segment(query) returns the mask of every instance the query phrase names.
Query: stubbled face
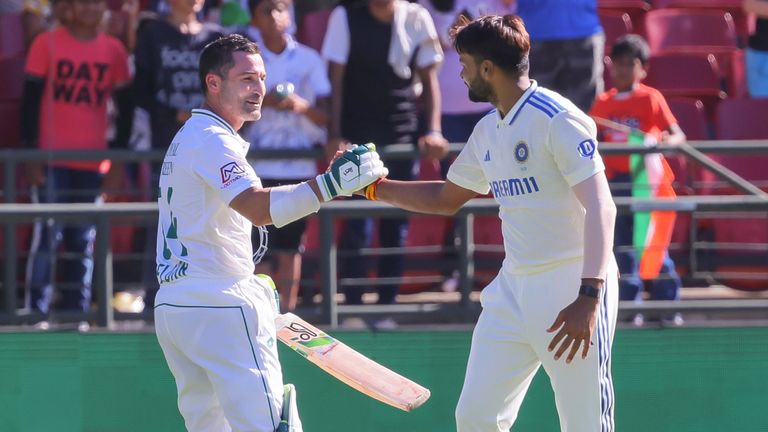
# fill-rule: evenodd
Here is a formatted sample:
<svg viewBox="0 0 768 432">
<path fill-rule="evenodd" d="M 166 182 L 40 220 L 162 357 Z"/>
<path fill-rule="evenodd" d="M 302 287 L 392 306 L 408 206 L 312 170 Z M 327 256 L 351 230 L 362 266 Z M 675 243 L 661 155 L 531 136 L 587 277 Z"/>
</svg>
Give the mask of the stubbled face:
<svg viewBox="0 0 768 432">
<path fill-rule="evenodd" d="M 96 28 L 101 24 L 106 8 L 106 4 L 104 0 L 72 0 L 69 5 L 70 12 L 67 16 L 70 21 L 74 24 L 78 24 L 84 27 L 91 28 Z"/>
<path fill-rule="evenodd" d="M 612 59 L 610 72 L 612 77 L 614 86 L 620 91 L 626 91 L 632 89 L 633 85 L 645 78 L 646 72 L 640 59 L 629 56 L 623 56 Z"/>
<path fill-rule="evenodd" d="M 277 37 L 283 35 L 291 25 L 290 2 L 285 0 L 264 0 L 254 9 L 253 22 L 255 25 L 265 37 Z"/>
<path fill-rule="evenodd" d="M 459 58 L 460 63 L 462 67 L 460 74 L 461 78 L 468 87 L 468 96 L 471 101 L 476 102 L 491 102 L 496 99 L 492 87 L 489 82 L 482 77 L 480 73 L 480 67 L 475 58 L 468 54 L 462 53 Z"/>
<path fill-rule="evenodd" d="M 234 52 L 234 64 L 229 70 L 226 76 L 221 81 L 219 96 L 223 109 L 227 110 L 230 116 L 245 121 L 258 121 L 261 117 L 261 110 L 263 98 L 265 94 L 265 82 L 266 76 L 265 67 L 261 55 L 242 52 Z"/>
</svg>

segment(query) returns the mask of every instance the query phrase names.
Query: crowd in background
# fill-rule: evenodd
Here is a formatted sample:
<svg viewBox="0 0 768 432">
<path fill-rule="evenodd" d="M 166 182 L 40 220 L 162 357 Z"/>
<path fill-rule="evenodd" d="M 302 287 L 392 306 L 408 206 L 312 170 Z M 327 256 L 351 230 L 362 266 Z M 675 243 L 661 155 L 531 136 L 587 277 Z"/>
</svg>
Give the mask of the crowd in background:
<svg viewBox="0 0 768 432">
<path fill-rule="evenodd" d="M 56 150 L 124 148 L 138 150 L 167 149 L 177 131 L 203 101 L 197 69 L 198 56 L 205 45 L 223 35 L 237 32 L 259 43 L 268 73 L 262 119 L 240 131 L 255 149 L 325 149 L 326 159 L 347 143 L 413 144 L 424 160 L 440 164 L 443 176 L 449 164 L 448 142 L 466 142 L 478 120 L 487 114 L 491 105 L 469 101 L 450 30 L 463 16 L 474 18 L 488 14 L 519 14 L 524 20 L 532 40 L 530 76 L 542 86 L 560 92 L 587 113 L 622 124 L 623 128 L 600 124 L 600 140 L 626 143 L 632 130 L 642 131 L 647 139 L 674 144 L 686 139 L 660 92 L 641 84 L 649 57 L 648 44 L 638 35 L 611 42 L 612 50 L 604 53 L 606 40 L 594 0 L 565 1 L 501 0 L 345 0 L 331 12 L 320 52 L 297 41 L 296 7 L 291 0 L 54 0 L 18 0 L 5 6 L 22 12 L 27 55 L 22 110 L 22 138 L 26 147 Z M 86 223 L 63 225 L 45 220 L 35 226 L 27 273 L 30 307 L 47 314 L 52 302 L 57 250 L 62 247 L 76 258 L 58 266 L 62 309 L 89 310 L 95 227 Z M 118 163 L 61 161 L 40 165 L 31 164 L 26 171 L 34 202 L 90 202 L 107 199 L 124 183 L 147 189 L 145 197 L 152 199 L 161 167 L 155 163 L 141 171 Z M 382 255 L 377 261 L 354 252 L 368 246 L 401 247 L 406 243 L 408 219 L 379 220 L 377 230 L 369 219 L 346 219 L 339 245 L 347 253 L 340 261 L 341 278 L 364 278 L 371 274 L 370 263 L 377 263 L 374 274 L 391 282 L 377 286 L 379 304 L 394 303 L 404 266 L 403 254 Z M 274 274 L 286 311 L 297 307 L 305 220 L 277 230 L 270 227 L 269 273 Z M 758 27 L 749 44 L 747 74 L 753 97 L 764 96 L 768 81 L 768 1 L 755 1 Z M 252 162 L 265 187 L 289 184 L 316 176 L 324 161 L 288 159 Z M 638 299 L 645 282 L 638 277 L 638 261 L 632 248 L 616 249 L 622 272 L 622 299 Z M 679 297 L 680 281 L 673 262 L 665 254 L 658 282 L 650 282 L 651 298 L 673 300 Z M 155 276 L 156 225 L 146 229 L 144 277 L 147 307 L 151 307 L 158 286 Z M 420 160 L 386 160 L 391 179 L 417 179 Z M 629 157 L 607 158 L 610 181 L 630 184 Z M 617 222 L 617 246 L 632 245 L 633 221 L 630 217 Z M 347 304 L 361 304 L 364 290 L 354 284 L 343 287 Z M 613 89 L 603 89 L 604 55 L 611 56 Z"/>
</svg>

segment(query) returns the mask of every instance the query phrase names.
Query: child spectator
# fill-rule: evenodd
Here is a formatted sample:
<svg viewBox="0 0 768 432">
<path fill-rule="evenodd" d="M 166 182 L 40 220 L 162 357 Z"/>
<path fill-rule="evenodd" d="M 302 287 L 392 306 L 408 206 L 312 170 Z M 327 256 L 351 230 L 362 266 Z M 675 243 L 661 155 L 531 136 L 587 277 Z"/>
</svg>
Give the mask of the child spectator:
<svg viewBox="0 0 768 432">
<path fill-rule="evenodd" d="M 28 54 L 22 104 L 22 134 L 25 145 L 46 150 L 87 150 L 98 151 L 107 149 L 107 103 L 110 96 L 114 97 L 118 109 L 117 134 L 111 147 L 125 148 L 129 137 L 132 109 L 128 90 L 129 74 L 127 53 L 119 41 L 99 30 L 105 10 L 105 0 L 60 0 L 69 13 L 61 26 L 36 36 Z M 86 311 L 90 308 L 95 228 L 92 221 L 62 224 L 45 222 L 36 223 L 30 255 L 28 279 L 32 310 L 48 314 L 53 298 L 53 270 L 58 244 L 63 240 L 64 251 L 76 255 L 74 260 L 58 267 L 61 277 L 61 308 Z M 94 202 L 99 196 L 99 188 L 108 191 L 118 185 L 122 175 L 121 164 L 115 164 L 103 180 L 99 161 L 52 161 L 44 168 L 39 164 L 30 164 L 26 171 L 33 188 L 33 201 L 57 203 Z M 45 320 L 40 326 L 47 327 Z"/>
<path fill-rule="evenodd" d="M 326 135 L 324 127 L 328 121 L 327 108 L 331 88 L 324 63 L 317 52 L 295 41 L 289 32 L 292 23 L 290 11 L 292 5 L 290 0 L 250 0 L 251 24 L 245 31 L 247 37 L 259 42 L 267 74 L 266 82 L 267 94 L 263 102 L 261 121 L 253 123 L 245 133 L 252 148 L 265 149 L 308 149 L 325 143 Z M 281 296 L 281 303 L 287 312 L 296 309 L 301 271 L 301 239 L 306 227 L 306 219 L 301 219 L 281 228 L 269 227 L 269 250 L 267 257 L 273 257 L 275 280 Z M 284 160 L 259 160 L 252 164 L 264 187 L 270 187 L 298 183 L 317 175 L 317 163 L 312 159 L 288 159 Z M 259 239 L 254 239 L 254 251 L 258 248 Z"/>
<path fill-rule="evenodd" d="M 641 83 L 645 76 L 650 50 L 645 40 L 639 35 L 631 34 L 620 37 L 612 48 L 611 55 L 612 64 L 611 73 L 615 87 L 598 96 L 590 112 L 600 126 L 601 141 L 625 143 L 629 141 L 630 130 L 640 131 L 645 134 L 646 142 L 664 142 L 668 144 L 679 144 L 685 142 L 685 136 L 660 92 Z M 624 213 L 617 216 L 615 234 L 616 257 L 621 275 L 620 284 L 620 300 L 637 300 L 643 289 L 643 283 L 638 273 L 639 263 L 633 247 L 634 214 Z M 673 300 L 678 299 L 681 282 L 675 270 L 674 263 L 665 252 L 658 278 L 650 281 L 650 299 Z M 632 183 L 634 173 L 630 169 L 630 156 L 604 156 L 606 175 L 613 186 L 625 186 Z M 613 196 L 632 196 L 630 187 L 615 187 Z M 625 127 L 608 127 L 600 119 L 606 119 Z"/>
</svg>

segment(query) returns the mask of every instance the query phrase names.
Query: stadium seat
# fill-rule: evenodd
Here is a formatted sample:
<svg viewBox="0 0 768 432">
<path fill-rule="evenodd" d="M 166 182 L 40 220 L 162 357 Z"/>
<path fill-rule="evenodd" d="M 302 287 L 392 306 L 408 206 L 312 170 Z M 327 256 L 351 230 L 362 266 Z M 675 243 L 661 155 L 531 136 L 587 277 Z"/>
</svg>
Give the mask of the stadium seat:
<svg viewBox="0 0 768 432">
<path fill-rule="evenodd" d="M 671 98 L 667 101 L 671 110 L 689 141 L 702 140 L 706 140 L 710 139 L 710 134 L 705 109 L 701 100 L 689 98 Z"/>
<path fill-rule="evenodd" d="M 727 96 L 721 88 L 721 79 L 717 61 L 712 54 L 705 55 L 685 54 L 668 54 L 652 56 L 649 62 L 648 76 L 645 81 L 648 85 L 658 89 L 667 97 L 689 97 L 701 99 L 706 107 L 709 118 L 714 118 L 714 111 L 718 103 Z"/>
<path fill-rule="evenodd" d="M 653 0 L 653 7 L 656 9 L 668 8 L 718 10 L 730 13 L 734 21 L 734 25 L 741 45 L 744 46 L 749 35 L 754 29 L 754 17 L 746 13 L 743 8 L 743 0 Z"/>
<path fill-rule="evenodd" d="M 321 50 L 323 41 L 327 27 L 328 22 L 332 9 L 325 9 L 307 13 L 301 20 L 298 29 L 297 39 L 302 43 L 314 49 L 319 52 Z"/>
<path fill-rule="evenodd" d="M 409 247 L 432 246 L 443 246 L 449 229 L 453 228 L 452 221 L 449 217 L 429 216 L 410 216 L 409 225 L 405 246 Z M 440 253 L 406 253 L 406 261 L 403 277 L 426 276 L 441 277 L 445 272 L 440 263 L 448 264 L 446 258 Z M 434 284 L 426 283 L 402 283 L 399 292 L 404 294 L 421 292 L 431 288 Z"/>
<path fill-rule="evenodd" d="M 23 36 L 24 34 L 22 24 L 21 14 L 16 13 L 10 14 L 0 14 L 0 58 L 15 57 L 24 54 L 24 41 Z"/>
<path fill-rule="evenodd" d="M 21 122 L 20 107 L 18 102 L 0 101 L 0 129 L 3 133 L 0 133 L 0 149 L 11 148 L 20 148 L 21 136 L 20 126 Z"/>
<path fill-rule="evenodd" d="M 0 101 L 20 101 L 22 95 L 22 91 L 24 80 L 24 73 L 25 59 L 22 55 L 16 57 L 0 59 Z"/>
<path fill-rule="evenodd" d="M 733 19 L 729 13 L 713 10 L 661 9 L 649 11 L 645 18 L 645 26 L 648 42 L 653 54 L 659 54 L 671 49 L 693 47 L 714 47 L 737 48 L 737 39 Z"/>
<path fill-rule="evenodd" d="M 725 140 L 768 139 L 768 123 L 760 113 L 768 113 L 768 99 L 729 99 L 722 102 L 718 108 L 716 130 L 716 139 Z M 734 243 L 768 243 L 768 218 L 748 214 L 736 219 L 714 219 L 715 238 L 717 242 Z M 762 154 L 747 155 L 721 155 L 714 158 L 738 174 L 768 191 L 768 155 Z M 719 253 L 717 271 L 757 272 L 766 275 L 765 264 L 768 260 L 768 253 L 753 251 L 730 251 L 726 253 Z M 751 281 L 734 279 L 723 281 L 728 285 L 736 288 L 748 290 L 763 290 L 768 288 L 766 281 Z M 726 189 L 726 193 L 734 191 Z"/>
<path fill-rule="evenodd" d="M 716 138 L 720 140 L 735 140 L 768 139 L 768 122 L 765 115 L 768 111 L 768 99 L 729 99 L 722 102 L 717 110 Z M 746 156 L 738 155 L 726 155 L 719 157 L 720 161 L 738 174 L 749 180 L 765 182 L 768 186 L 768 156 L 763 153 Z"/>
<path fill-rule="evenodd" d="M 599 13 L 600 18 L 605 34 L 605 53 L 609 55 L 612 46 L 619 37 L 633 32 L 632 22 L 628 13 L 624 12 L 609 10 L 600 10 Z"/>
<path fill-rule="evenodd" d="M 640 34 L 644 34 L 644 22 L 646 13 L 650 10 L 650 5 L 645 0 L 598 0 L 598 9 L 600 13 L 607 12 L 618 12 L 627 13 L 631 19 L 634 32 Z"/>
</svg>

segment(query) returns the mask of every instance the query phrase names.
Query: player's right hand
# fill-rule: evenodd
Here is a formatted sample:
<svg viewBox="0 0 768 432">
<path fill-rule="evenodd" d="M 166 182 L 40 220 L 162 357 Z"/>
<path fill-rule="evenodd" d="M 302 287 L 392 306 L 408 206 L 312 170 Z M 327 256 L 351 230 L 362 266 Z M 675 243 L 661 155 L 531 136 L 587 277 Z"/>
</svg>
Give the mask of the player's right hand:
<svg viewBox="0 0 768 432">
<path fill-rule="evenodd" d="M 354 192 L 363 188 L 377 180 L 388 175 L 388 170 L 384 165 L 375 149 L 375 144 L 369 143 L 364 145 L 353 145 L 350 149 L 345 151 L 338 157 L 334 159 L 325 173 L 318 175 L 316 179 L 324 201 L 328 201 L 338 196 L 351 196 Z"/>
</svg>

